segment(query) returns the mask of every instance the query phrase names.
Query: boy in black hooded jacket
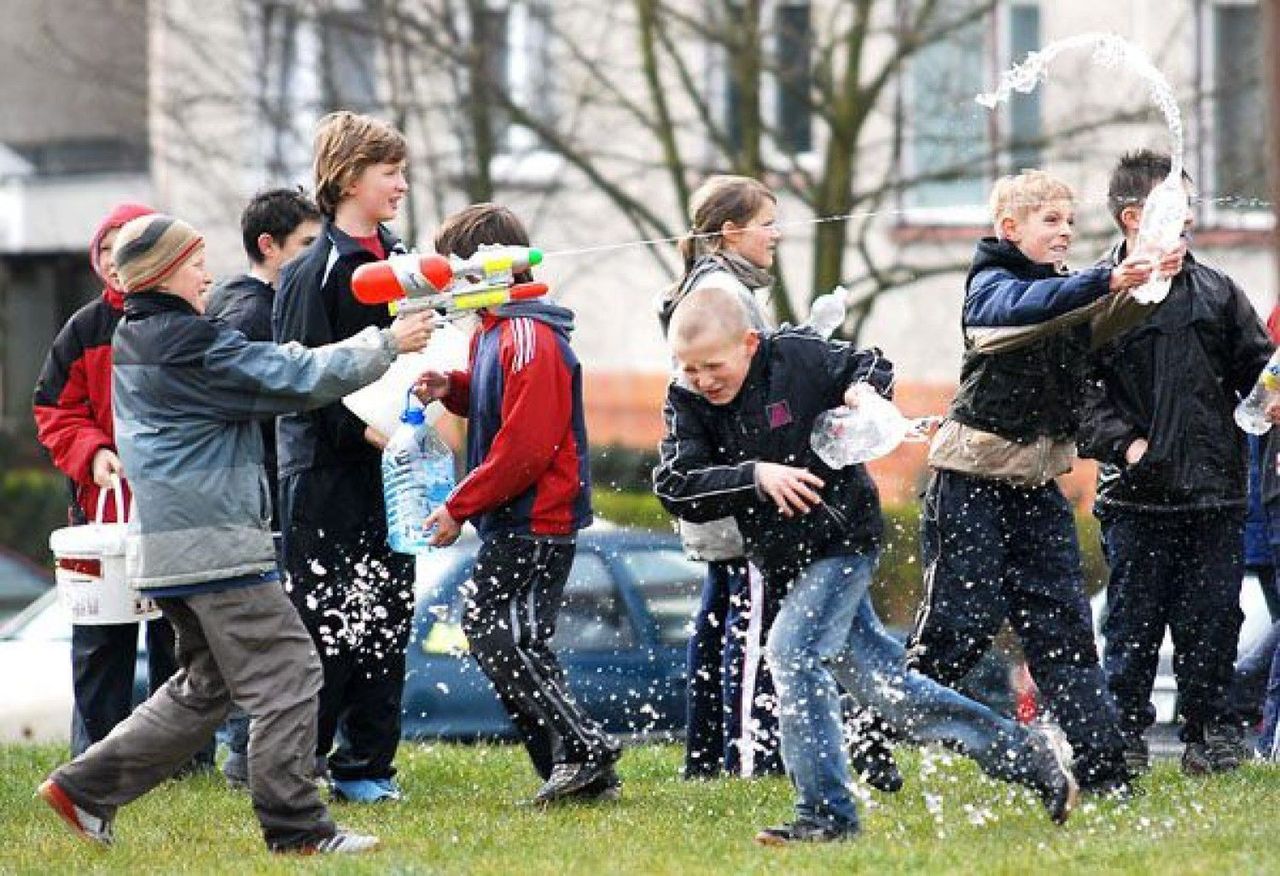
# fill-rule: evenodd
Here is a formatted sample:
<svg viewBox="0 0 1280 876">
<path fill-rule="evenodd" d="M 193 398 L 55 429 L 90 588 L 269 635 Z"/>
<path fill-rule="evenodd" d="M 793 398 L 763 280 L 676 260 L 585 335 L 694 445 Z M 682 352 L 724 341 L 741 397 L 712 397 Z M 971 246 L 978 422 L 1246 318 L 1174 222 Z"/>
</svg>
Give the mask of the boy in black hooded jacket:
<svg viewBox="0 0 1280 876">
<path fill-rule="evenodd" d="M 1247 464 L 1245 437 L 1231 416 L 1239 397 L 1249 392 L 1273 348 L 1252 305 L 1231 278 L 1187 254 L 1165 299 L 1142 325 L 1121 335 L 1094 353 L 1079 444 L 1081 453 L 1101 461 L 1095 514 L 1101 521 L 1110 574 L 1103 660 L 1109 688 L 1117 703 L 1129 764 L 1143 770 L 1148 760 L 1143 732 L 1155 720 L 1150 695 L 1166 625 L 1171 631 L 1175 648 L 1174 666 L 1183 717 L 1184 771 L 1193 775 L 1234 769 L 1248 756 L 1238 719 L 1227 700 L 1242 615 L 1239 609 Z M 1170 157 L 1144 150 L 1123 156 L 1112 175 L 1108 193 L 1112 214 L 1126 237 L 1101 264 L 1109 267 L 1133 250 L 1146 196 L 1170 171 Z"/>
</svg>

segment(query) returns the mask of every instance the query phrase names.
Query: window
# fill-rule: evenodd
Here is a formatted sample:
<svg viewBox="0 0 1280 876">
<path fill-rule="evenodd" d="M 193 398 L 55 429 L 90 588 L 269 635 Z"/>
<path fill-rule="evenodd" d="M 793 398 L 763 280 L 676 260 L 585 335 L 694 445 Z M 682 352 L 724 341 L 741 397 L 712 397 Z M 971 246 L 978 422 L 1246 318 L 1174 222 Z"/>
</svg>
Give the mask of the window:
<svg viewBox="0 0 1280 876">
<path fill-rule="evenodd" d="M 686 559 L 681 552 L 673 550 L 639 550 L 626 552 L 624 562 L 632 574 L 649 614 L 657 628 L 657 638 L 661 644 L 672 647 L 683 647 L 692 633 L 692 623 L 699 606 L 705 570 L 704 565 Z"/>
<path fill-rule="evenodd" d="M 576 555 L 564 592 L 555 635 L 550 645 L 557 651 L 604 651 L 623 650 L 635 647 L 635 635 L 629 615 L 619 597 L 615 583 L 601 558 L 593 553 L 583 552 Z"/>
<path fill-rule="evenodd" d="M 778 0 L 763 3 L 761 29 L 765 44 L 762 65 L 773 73 L 762 76 L 760 92 L 763 106 L 767 107 L 762 122 L 767 135 L 780 153 L 792 155 L 807 153 L 813 148 L 811 98 L 813 40 L 810 3 L 805 0 Z M 722 56 L 725 131 L 729 144 L 736 149 L 742 145 L 742 99 L 740 89 L 729 68 L 726 50 L 723 45 L 718 48 Z"/>
<path fill-rule="evenodd" d="M 493 0 L 482 13 L 478 26 L 480 44 L 483 48 L 486 80 L 478 89 L 481 93 L 490 88 L 503 90 L 514 103 L 533 116 L 549 123 L 554 123 L 552 44 L 554 39 L 550 6 L 533 0 Z M 512 125 L 500 108 L 494 108 L 495 151 L 515 153 L 534 151 L 538 145 L 538 137 L 528 128 Z"/>
<path fill-rule="evenodd" d="M 303 182 L 308 179 L 313 128 L 320 115 L 339 108 L 362 112 L 377 112 L 378 44 L 371 25 L 370 0 L 339 0 L 311 19 L 294 0 L 265 0 L 256 7 L 257 101 L 261 121 L 261 152 L 266 182 Z"/>
<path fill-rule="evenodd" d="M 1199 28 L 1205 80 L 1201 83 L 1207 105 L 1200 118 L 1209 128 L 1201 131 L 1201 173 L 1204 192 L 1211 200 L 1210 213 L 1215 221 L 1252 214 L 1267 222 L 1267 213 L 1257 206 L 1268 199 L 1266 163 L 1267 151 L 1262 56 L 1263 33 L 1260 7 L 1256 0 L 1217 0 L 1207 5 Z"/>
<path fill-rule="evenodd" d="M 922 180 L 910 187 L 907 199 L 911 207 L 937 209 L 929 218 L 985 221 L 985 199 L 994 174 L 1040 165 L 1041 110 L 1038 90 L 1028 95 L 1014 94 L 1007 106 L 994 115 L 975 103 L 974 96 L 988 89 L 998 73 L 1040 47 L 1040 6 L 1022 1 L 1000 4 L 995 17 L 985 16 L 959 24 L 955 29 L 921 49 L 912 62 L 905 81 L 906 98 L 901 119 L 908 145 L 903 176 Z M 928 29 L 933 30 L 962 20 L 976 8 L 975 0 L 942 0 Z M 999 65 L 991 64 L 993 49 Z"/>
</svg>

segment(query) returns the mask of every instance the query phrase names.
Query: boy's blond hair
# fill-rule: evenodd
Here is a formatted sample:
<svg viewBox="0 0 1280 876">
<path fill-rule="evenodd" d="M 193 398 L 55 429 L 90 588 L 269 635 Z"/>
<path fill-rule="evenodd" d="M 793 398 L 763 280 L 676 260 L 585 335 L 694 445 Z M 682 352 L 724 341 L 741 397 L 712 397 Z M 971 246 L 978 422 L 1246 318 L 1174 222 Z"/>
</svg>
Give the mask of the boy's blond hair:
<svg viewBox="0 0 1280 876">
<path fill-rule="evenodd" d="M 367 167 L 378 164 L 400 162 L 406 159 L 407 145 L 404 136 L 390 124 L 374 118 L 346 111 L 337 111 L 324 116 L 319 122 L 314 143 L 314 171 L 316 204 L 325 216 L 332 218 L 347 189 Z"/>
<path fill-rule="evenodd" d="M 1074 202 L 1074 194 L 1066 183 L 1044 171 L 1032 169 L 1000 178 L 992 188 L 989 203 L 990 212 L 994 228 L 999 236 L 1001 221 L 1008 216 L 1020 221 L 1027 217 L 1032 211 L 1040 209 L 1052 202 Z"/>
</svg>

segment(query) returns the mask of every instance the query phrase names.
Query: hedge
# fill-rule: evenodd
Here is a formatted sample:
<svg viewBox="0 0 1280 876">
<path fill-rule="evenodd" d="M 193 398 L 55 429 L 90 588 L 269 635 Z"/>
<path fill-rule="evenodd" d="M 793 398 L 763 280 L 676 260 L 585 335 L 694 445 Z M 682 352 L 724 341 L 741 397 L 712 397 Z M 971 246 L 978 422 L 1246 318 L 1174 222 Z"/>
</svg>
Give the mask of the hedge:
<svg viewBox="0 0 1280 876">
<path fill-rule="evenodd" d="M 922 594 L 922 577 L 919 556 L 919 506 L 915 503 L 884 507 L 885 537 L 873 589 L 876 604 L 885 623 L 894 627 L 910 624 Z M 597 489 L 592 496 L 597 515 L 614 523 L 665 532 L 674 531 L 673 521 L 651 493 Z M 1088 513 L 1080 513 L 1077 517 L 1087 592 L 1092 593 L 1105 585 L 1106 567 L 1102 554 L 1097 521 Z"/>
<path fill-rule="evenodd" d="M 69 497 L 66 479 L 57 471 L 29 468 L 0 471 L 0 545 L 15 551 L 42 565 L 50 565 L 53 557 L 48 548 L 49 534 L 53 529 L 67 525 L 67 512 Z"/>
</svg>

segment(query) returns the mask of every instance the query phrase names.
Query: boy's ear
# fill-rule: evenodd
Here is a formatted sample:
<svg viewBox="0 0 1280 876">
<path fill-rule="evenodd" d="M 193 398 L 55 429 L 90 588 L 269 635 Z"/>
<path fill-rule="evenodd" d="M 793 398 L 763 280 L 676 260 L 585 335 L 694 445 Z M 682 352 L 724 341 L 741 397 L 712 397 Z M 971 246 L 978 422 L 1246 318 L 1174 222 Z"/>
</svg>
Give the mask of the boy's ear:
<svg viewBox="0 0 1280 876">
<path fill-rule="evenodd" d="M 999 221 L 998 226 L 999 238 L 1016 243 L 1020 239 L 1019 224 L 1017 220 L 1014 216 L 1005 214 Z"/>
<path fill-rule="evenodd" d="M 760 331 L 754 330 L 748 330 L 744 339 L 744 346 L 750 355 L 754 355 L 760 344 Z"/>
<path fill-rule="evenodd" d="M 1136 205 L 1131 205 L 1123 208 L 1119 218 L 1123 229 L 1126 234 L 1135 233 L 1140 226 L 1143 211 L 1141 206 Z"/>
<path fill-rule="evenodd" d="M 279 247 L 272 235 L 266 232 L 264 232 L 258 235 L 256 241 L 259 251 L 263 256 L 263 261 L 268 261 Z"/>
</svg>

